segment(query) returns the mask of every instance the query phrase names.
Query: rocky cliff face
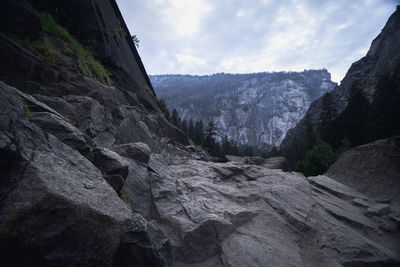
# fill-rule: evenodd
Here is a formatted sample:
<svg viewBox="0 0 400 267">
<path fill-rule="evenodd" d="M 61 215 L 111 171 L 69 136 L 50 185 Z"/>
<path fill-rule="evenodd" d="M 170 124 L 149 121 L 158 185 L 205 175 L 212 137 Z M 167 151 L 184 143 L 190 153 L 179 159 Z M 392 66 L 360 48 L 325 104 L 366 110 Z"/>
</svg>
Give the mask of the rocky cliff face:
<svg viewBox="0 0 400 267">
<path fill-rule="evenodd" d="M 0 255 L 3 266 L 171 266 L 173 259 L 170 241 L 148 214 L 139 214 L 141 200 L 131 193 L 148 186 L 147 163 L 151 152 L 160 151 L 163 143 L 188 142 L 186 136 L 167 122 L 159 112 L 158 104 L 145 71 L 114 1 L 30 1 L 2 1 L 2 19 L 0 39 L 0 78 L 5 82 L 0 82 L 0 177 Z"/>
<path fill-rule="evenodd" d="M 397 102 L 400 98 L 400 7 L 398 6 L 379 35 L 374 39 L 366 56 L 352 64 L 341 84 L 331 92 L 313 102 L 304 117 L 293 129 L 289 130 L 280 147 L 282 152 L 286 155 L 293 155 L 293 151 L 304 151 L 305 147 L 309 146 L 311 136 L 318 137 L 337 143 L 338 139 L 346 137 L 351 139 L 352 145 L 358 145 L 378 139 L 391 137 L 400 134 L 400 129 L 396 120 L 400 113 Z M 301 156 L 297 155 L 289 159 L 291 166 Z"/>
<path fill-rule="evenodd" d="M 86 5 L 88 14 L 98 12 L 97 7 L 114 5 L 112 0 L 92 1 L 53 1 L 61 4 L 43 14 L 43 10 L 52 6 L 29 5 L 24 1 L 5 1 L 7 9 L 23 16 L 9 15 L 8 31 L 0 35 L 1 58 L 0 85 L 0 248 L 1 266 L 275 266 L 396 266 L 400 264 L 398 187 L 388 189 L 397 177 L 397 158 L 385 167 L 391 169 L 380 174 L 384 181 L 377 191 L 365 190 L 360 184 L 374 182 L 363 166 L 354 166 L 354 159 L 366 159 L 374 150 L 377 154 L 368 161 L 369 166 L 378 166 L 398 152 L 398 138 L 385 140 L 350 151 L 324 176 L 305 178 L 302 174 L 285 172 L 287 165 L 284 158 L 273 159 L 228 157 L 232 161 L 224 163 L 212 163 L 205 152 L 189 145 L 185 135 L 167 122 L 151 103 L 151 93 L 141 82 L 148 78 L 143 70 L 135 75 L 143 75 L 134 84 L 142 86 L 133 95 L 130 87 L 124 87 L 113 74 L 111 83 L 102 79 L 90 65 L 98 63 L 89 57 L 80 57 L 75 48 L 85 49 L 91 46 L 78 47 L 77 41 L 54 23 L 49 29 L 50 14 L 68 14 L 69 7 Z M 89 15 L 81 18 L 99 32 L 104 25 L 98 18 Z M 107 20 L 119 19 L 115 6 L 110 11 Z M 331 179 L 329 175 L 339 180 L 355 180 L 347 186 Z M 140 66 L 140 60 L 135 56 L 129 64 Z M 32 40 L 20 40 L 21 34 L 31 36 Z M 89 67 L 85 74 L 82 68 L 85 64 Z M 87 42 L 91 38 L 86 31 Z"/>
<path fill-rule="evenodd" d="M 217 74 L 209 76 L 171 75 L 155 75 L 150 78 L 158 95 L 166 100 L 167 106 L 171 109 L 177 109 L 184 119 L 202 120 L 206 123 L 212 119 L 216 122 L 218 133 L 217 138 L 220 142 L 225 135 L 238 144 L 251 146 L 261 150 L 273 146 L 279 146 L 289 129 L 295 126 L 299 120 L 303 117 L 311 102 L 325 93 L 333 89 L 335 85 L 330 79 L 330 74 L 325 70 L 311 70 L 302 72 L 241 74 L 234 75 L 230 74 Z"/>
<path fill-rule="evenodd" d="M 43 32 L 39 18 L 35 12 L 45 12 L 52 15 L 59 22 L 81 43 L 96 56 L 112 75 L 113 85 L 124 94 L 134 93 L 143 105 L 150 109 L 159 110 L 156 97 L 151 84 L 117 5 L 114 0 L 106 1 L 97 0 L 83 1 L 70 1 L 58 0 L 54 1 L 34 0 L 28 2 L 32 4 L 27 7 L 22 0 L 15 1 L 4 1 L 2 10 L 1 27 L 2 33 L 12 37 L 34 41 L 44 34 L 47 41 L 55 48 L 60 48 L 60 41 L 55 40 L 54 33 Z M 28 56 L 21 56 L 13 57 L 22 53 L 17 51 L 3 39 L 1 50 L 1 56 L 3 60 L 1 64 L 2 70 L 0 78 L 6 82 L 33 93 L 39 93 L 51 88 L 50 92 L 45 93 L 54 95 L 66 93 L 61 91 L 66 89 L 60 85 L 61 79 L 67 79 L 67 83 L 76 85 L 79 93 L 79 86 L 85 86 L 79 78 L 62 75 L 64 69 L 69 67 L 68 60 L 61 60 L 50 66 Z M 62 47 L 61 59 L 69 55 L 66 47 Z M 35 7 L 37 11 L 31 10 L 31 6 Z M 71 60 L 76 60 L 73 54 Z M 24 72 L 24 76 L 19 75 Z"/>
</svg>

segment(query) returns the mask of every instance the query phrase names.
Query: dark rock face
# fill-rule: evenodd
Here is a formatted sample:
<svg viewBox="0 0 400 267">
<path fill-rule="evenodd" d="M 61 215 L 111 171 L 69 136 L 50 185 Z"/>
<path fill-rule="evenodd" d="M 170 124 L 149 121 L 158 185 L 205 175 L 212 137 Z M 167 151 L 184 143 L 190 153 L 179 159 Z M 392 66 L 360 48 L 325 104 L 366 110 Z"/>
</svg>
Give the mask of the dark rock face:
<svg viewBox="0 0 400 267">
<path fill-rule="evenodd" d="M 85 139 L 81 132 L 75 127 L 67 122 L 63 119 L 52 113 L 46 112 L 35 112 L 31 114 L 30 120 L 32 121 L 40 127 L 45 131 L 54 135 L 61 141 L 65 144 L 69 145 L 70 147 L 79 151 L 83 151 L 87 147 Z"/>
<path fill-rule="evenodd" d="M 131 208 L 120 199 L 115 191 L 119 191 L 128 173 L 128 160 L 105 148 L 98 148 L 86 155 L 99 169 L 94 166 L 76 150 L 62 142 L 69 143 L 65 136 L 74 134 L 78 136 L 83 134 L 78 130 L 63 132 L 56 127 L 67 126 L 61 123 L 62 119 L 53 113 L 33 112 L 29 122 L 22 109 L 23 104 L 17 90 L 0 82 L 0 103 L 2 107 L 0 114 L 0 173 L 2 178 L 0 196 L 0 256 L 6 266 L 129 266 L 133 263 L 155 266 L 168 266 L 172 264 L 171 247 L 169 242 L 154 223 L 149 223 L 143 218 L 132 214 Z M 48 133 L 55 133 L 56 137 Z"/>
<path fill-rule="evenodd" d="M 0 79 L 18 88 L 18 90 L 0 82 L 0 197 L 0 257 L 4 266 L 171 266 L 173 261 L 170 242 L 152 219 L 149 183 L 144 182 L 149 175 L 147 167 L 151 151 L 161 149 L 163 141 L 188 143 L 186 136 L 166 121 L 158 111 L 158 105 L 146 73 L 133 45 L 129 44 L 130 35 L 125 26 L 121 26 L 121 33 L 108 42 L 106 36 L 111 30 L 120 29 L 116 25 L 124 22 L 114 1 L 32 1 L 35 8 L 49 12 L 76 38 L 99 57 L 104 65 L 113 75 L 113 85 L 108 86 L 93 78 L 74 72 L 66 62 L 76 59 L 67 55 L 62 56 L 60 64 L 49 62 L 22 47 L 8 36 L 14 34 L 35 39 L 44 34 L 37 15 L 25 1 L 3 1 L 8 15 L 1 18 L 1 27 L 8 26 L 0 35 Z M 135 194 L 127 197 L 122 190 L 123 186 L 130 187 Z M 111 150 L 116 145 L 121 145 L 124 152 L 122 156 Z M 105 13 L 106 25 L 102 25 L 101 12 Z M 143 212 L 146 218 L 131 212 L 137 210 Z M 4 25 L 4 18 L 9 18 Z"/>
<path fill-rule="evenodd" d="M 131 143 L 120 145 L 114 146 L 114 151 L 123 156 L 134 160 L 137 160 L 146 164 L 147 164 L 150 158 L 151 152 L 150 148 L 147 144 L 139 142 L 137 143 Z"/>
<path fill-rule="evenodd" d="M 99 57 L 105 66 L 111 71 L 116 87 L 122 90 L 136 93 L 142 104 L 151 109 L 159 111 L 158 102 L 149 79 L 116 3 L 114 0 L 89 1 L 67 1 L 59 0 L 33 1 L 31 1 L 36 8 L 50 13 L 70 31 L 75 37 Z M 15 48 L 2 38 L 1 42 L 2 58 L 7 59 L 1 63 L 2 69 L 9 70 L 0 74 L 1 79 L 11 85 L 26 90 L 31 82 L 39 82 L 36 86 L 47 86 L 59 80 L 61 71 L 57 67 L 48 65 L 41 60 L 28 55 L 21 57 L 13 58 L 12 55 L 16 53 Z M 6 0 L 2 11 L 6 13 L 2 18 L 2 27 L 9 33 L 24 36 L 38 35 L 41 31 L 40 21 L 33 11 L 27 6 L 25 1 Z M 19 79 L 11 74 L 24 73 Z M 50 78 L 45 81 L 41 76 L 46 76 Z M 63 88 L 69 90 L 68 86 L 62 86 Z"/>
<path fill-rule="evenodd" d="M 323 133 L 324 128 L 330 131 L 348 138 L 353 134 L 351 131 L 355 131 L 357 136 L 351 140 L 352 145 L 358 145 L 379 139 L 388 138 L 400 134 L 399 129 L 395 130 L 389 129 L 387 125 L 379 121 L 374 121 L 377 114 L 368 119 L 368 113 L 374 113 L 378 105 L 374 102 L 378 93 L 384 94 L 387 89 L 388 85 L 378 87 L 378 83 L 380 79 L 386 80 L 390 77 L 395 80 L 399 81 L 400 69 L 400 11 L 398 8 L 389 19 L 382 31 L 373 41 L 367 55 L 358 61 L 353 63 L 339 86 L 335 88 L 331 93 L 326 94 L 314 101 L 301 121 L 293 128 L 289 130 L 280 147 L 281 152 L 287 157 L 291 166 L 294 167 L 295 163 L 299 159 L 299 155 L 293 155 L 294 150 L 304 150 L 311 145 L 308 140 L 314 135 L 316 136 L 327 135 L 322 137 L 326 139 L 334 139 L 336 138 Z M 342 116 L 356 92 L 367 100 L 355 109 L 359 111 L 359 116 L 351 120 Z M 397 88 L 392 95 L 385 95 L 387 104 L 386 110 L 391 110 L 385 116 L 394 118 L 398 118 L 398 110 L 396 114 L 396 103 L 389 104 L 389 98 L 397 99 L 400 98 L 400 92 Z M 359 129 L 349 130 L 350 126 L 356 123 L 359 123 Z M 369 132 L 374 129 L 378 134 L 379 138 L 375 138 Z M 382 136 L 378 133 L 381 131 L 391 133 Z M 341 124 L 334 120 L 338 118 Z M 365 116 L 368 121 L 363 122 Z M 394 120 L 391 124 L 397 124 Z M 359 96 L 357 100 L 361 101 Z M 361 131 L 359 134 L 357 130 Z"/>
<path fill-rule="evenodd" d="M 15 0 L 13 1 L 2 1 L 0 15 L 0 28 L 1 32 L 7 32 L 7 33 L 23 35 L 33 38 L 37 37 L 40 33 L 42 29 L 40 21 L 38 17 L 34 13 L 26 4 L 24 0 Z"/>
<path fill-rule="evenodd" d="M 110 265 L 112 257 L 119 244 L 119 238 L 124 232 L 131 219 L 131 213 L 129 209 L 103 179 L 100 172 L 87 160 L 77 152 L 62 143 L 56 137 L 44 133 L 39 127 L 23 118 L 22 108 L 11 88 L 1 83 L 0 98 L 2 102 L 1 119 L 2 184 L 0 208 L 0 236 L 1 258 L 6 260 L 7 264 L 39 266 L 60 265 L 80 265 L 84 266 L 99 265 Z"/>
<path fill-rule="evenodd" d="M 119 245 L 118 252 L 115 254 L 114 259 L 115 266 L 171 266 L 173 256 L 171 252 L 171 245 L 169 240 L 154 221 L 148 222 L 139 214 L 134 214 L 134 221 L 135 223 L 130 226 L 128 232 L 123 237 Z"/>
</svg>

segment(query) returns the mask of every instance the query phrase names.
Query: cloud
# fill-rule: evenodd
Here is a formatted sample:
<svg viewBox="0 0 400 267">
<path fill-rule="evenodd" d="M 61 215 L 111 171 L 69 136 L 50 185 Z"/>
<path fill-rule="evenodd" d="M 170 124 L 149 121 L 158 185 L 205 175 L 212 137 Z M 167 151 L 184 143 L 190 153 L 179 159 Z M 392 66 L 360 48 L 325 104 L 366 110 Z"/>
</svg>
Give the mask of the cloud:
<svg viewBox="0 0 400 267">
<path fill-rule="evenodd" d="M 144 1 L 116 0 L 119 6 L 130 31 L 138 36 L 140 40 L 139 52 L 149 74 L 175 73 L 208 74 L 219 72 L 245 73 L 254 72 L 288 70 L 300 70 L 312 68 L 327 68 L 332 74 L 333 80 L 339 82 L 344 76 L 351 63 L 359 59 L 366 54 L 372 40 L 377 36 L 395 7 L 399 0 L 369 0 L 359 1 L 337 0 L 305 0 L 301 1 L 289 0 L 265 0 L 261 1 L 241 0 L 148 0 Z"/>
</svg>

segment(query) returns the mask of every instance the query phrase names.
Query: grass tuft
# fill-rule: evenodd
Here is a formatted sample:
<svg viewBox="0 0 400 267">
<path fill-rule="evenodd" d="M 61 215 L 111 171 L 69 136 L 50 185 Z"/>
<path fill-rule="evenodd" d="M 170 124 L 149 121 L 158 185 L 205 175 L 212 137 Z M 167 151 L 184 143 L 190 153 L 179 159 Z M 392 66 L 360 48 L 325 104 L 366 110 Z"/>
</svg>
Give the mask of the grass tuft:
<svg viewBox="0 0 400 267">
<path fill-rule="evenodd" d="M 111 73 L 107 71 L 104 67 L 94 56 L 91 52 L 86 49 L 73 37 L 70 34 L 67 30 L 58 24 L 50 14 L 43 12 L 39 12 L 38 14 L 43 28 L 45 31 L 58 37 L 62 39 L 68 47 L 74 51 L 76 55 L 77 59 L 77 63 L 78 71 L 86 75 L 91 73 L 98 79 L 102 82 L 106 84 L 112 84 Z"/>
<path fill-rule="evenodd" d="M 16 91 L 13 92 L 14 96 L 16 96 L 18 101 L 21 105 L 22 106 L 23 114 L 25 118 L 30 118 L 31 116 L 30 111 L 30 107 L 32 107 L 32 105 L 27 104 L 20 96 Z"/>
</svg>

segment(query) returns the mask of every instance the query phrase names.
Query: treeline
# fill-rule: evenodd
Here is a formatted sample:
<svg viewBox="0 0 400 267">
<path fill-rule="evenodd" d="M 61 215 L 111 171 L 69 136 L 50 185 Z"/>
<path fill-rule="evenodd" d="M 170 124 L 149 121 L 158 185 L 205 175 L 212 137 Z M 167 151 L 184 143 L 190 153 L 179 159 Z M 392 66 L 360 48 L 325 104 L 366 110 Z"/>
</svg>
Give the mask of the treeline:
<svg viewBox="0 0 400 267">
<path fill-rule="evenodd" d="M 167 120 L 180 129 L 187 135 L 192 145 L 199 146 L 208 151 L 212 156 L 217 157 L 223 157 L 226 155 L 249 156 L 253 156 L 253 149 L 249 146 L 239 146 L 232 140 L 231 140 L 226 136 L 223 138 L 221 144 L 215 139 L 217 130 L 214 120 L 210 120 L 206 128 L 201 120 L 195 121 L 191 119 L 189 121 L 182 119 L 175 108 L 171 113 L 168 109 L 164 100 L 160 99 L 159 101 L 161 110 Z"/>
<path fill-rule="evenodd" d="M 347 107 L 339 114 L 335 107 L 334 99 L 331 93 L 324 94 L 322 101 L 322 108 L 319 119 L 319 124 L 315 130 L 312 129 L 307 117 L 305 117 L 305 135 L 294 139 L 293 143 L 284 150 L 277 152 L 287 158 L 293 168 L 294 163 L 297 171 L 301 171 L 306 175 L 316 175 L 324 173 L 344 150 L 377 140 L 385 138 L 389 138 L 400 134 L 400 66 L 394 73 L 382 75 L 378 80 L 372 102 L 370 102 L 365 94 L 361 84 L 358 82 L 354 82 L 351 88 Z"/>
</svg>

